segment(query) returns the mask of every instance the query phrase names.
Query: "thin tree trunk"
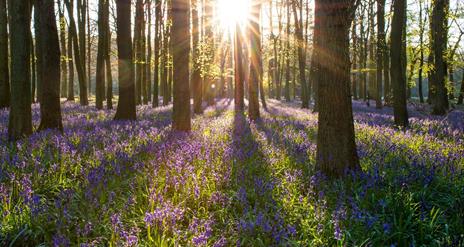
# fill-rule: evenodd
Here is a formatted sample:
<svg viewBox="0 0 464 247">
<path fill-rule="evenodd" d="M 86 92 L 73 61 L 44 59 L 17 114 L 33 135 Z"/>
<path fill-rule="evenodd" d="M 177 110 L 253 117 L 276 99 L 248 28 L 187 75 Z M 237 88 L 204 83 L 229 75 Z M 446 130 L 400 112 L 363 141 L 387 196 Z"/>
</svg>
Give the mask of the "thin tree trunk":
<svg viewBox="0 0 464 247">
<path fill-rule="evenodd" d="M 67 46 L 68 70 L 69 75 L 68 77 L 67 98 L 68 101 L 73 101 L 75 100 L 74 91 L 74 69 L 73 48 L 73 37 L 71 34 L 71 29 L 72 29 L 70 25 L 68 25 L 68 37 Z M 69 6 L 73 6 L 73 0 L 71 0 L 71 5 Z"/>
<path fill-rule="evenodd" d="M 200 32 L 200 22 L 199 13 L 200 5 L 198 0 L 192 0 L 192 41 L 193 49 L 192 54 L 193 52 L 192 84 L 193 90 L 194 112 L 195 114 L 199 114 L 203 113 L 202 105 L 203 89 L 201 75 L 199 47 L 199 41 L 201 33 Z"/>
<path fill-rule="evenodd" d="M 242 51 L 241 32 L 239 24 L 236 24 L 234 36 L 234 67 L 235 89 L 235 112 L 244 112 L 244 79 L 243 81 L 244 76 L 242 60 Z"/>
<path fill-rule="evenodd" d="M 386 37 L 385 32 L 385 0 L 377 0 L 377 24 L 378 32 L 377 30 L 378 35 L 377 44 L 377 65 L 376 96 L 376 108 L 380 110 L 383 106 L 382 101 L 382 93 L 383 89 L 382 85 L 383 77 L 383 70 L 384 66 L 383 66 L 385 50 L 385 41 Z"/>
<path fill-rule="evenodd" d="M 158 107 L 159 105 L 159 84 L 160 78 L 159 74 L 160 70 L 159 66 L 160 60 L 160 44 L 161 36 L 160 32 L 161 18 L 161 1 L 159 0 L 155 0 L 155 16 L 156 20 L 155 21 L 155 25 L 154 56 L 154 78 L 153 97 L 152 106 L 154 107 Z"/>
<path fill-rule="evenodd" d="M 105 2 L 106 0 L 99 0 L 98 7 L 98 47 L 97 54 L 96 77 L 96 109 L 103 109 L 103 103 L 105 96 L 104 94 L 105 90 L 105 57 L 107 41 L 107 31 L 105 27 L 105 18 L 104 14 Z"/>
<path fill-rule="evenodd" d="M 249 105 L 248 107 L 250 120 L 256 120 L 260 118 L 259 99 L 258 97 L 260 81 L 262 77 L 260 67 L 262 58 L 261 43 L 260 15 L 261 9 L 261 3 L 253 3 L 251 14 L 253 18 L 250 24 L 250 72 L 248 81 L 249 101 Z"/>
<path fill-rule="evenodd" d="M 309 101 L 307 93 L 306 76 L 306 56 L 305 52 L 303 32 L 302 19 L 303 18 L 301 9 L 302 7 L 302 1 L 300 4 L 300 20 L 298 20 L 297 9 L 295 0 L 292 5 L 294 14 L 296 39 L 298 46 L 298 56 L 299 72 L 299 76 L 301 87 L 301 92 L 302 108 L 309 108 Z"/>
</svg>

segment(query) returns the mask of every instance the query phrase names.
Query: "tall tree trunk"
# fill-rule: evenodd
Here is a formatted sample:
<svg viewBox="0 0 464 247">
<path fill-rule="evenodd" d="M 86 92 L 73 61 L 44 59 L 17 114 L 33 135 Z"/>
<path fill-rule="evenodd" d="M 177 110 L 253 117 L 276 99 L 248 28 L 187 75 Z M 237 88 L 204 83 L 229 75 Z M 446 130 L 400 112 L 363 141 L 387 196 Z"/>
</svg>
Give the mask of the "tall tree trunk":
<svg viewBox="0 0 464 247">
<path fill-rule="evenodd" d="M 83 81 L 79 80 L 79 84 L 84 84 L 79 86 L 80 90 L 83 90 L 84 92 L 80 92 L 80 98 L 86 98 L 80 101 L 85 101 L 85 104 L 81 103 L 83 105 L 88 105 L 88 91 L 90 82 L 87 80 L 86 59 L 86 51 L 87 53 L 86 44 L 86 21 L 87 23 L 86 12 L 87 0 L 77 0 L 77 5 L 78 27 L 78 41 L 79 55 L 80 61 L 82 68 L 82 73 Z M 79 68 L 78 73 L 79 75 Z"/>
<path fill-rule="evenodd" d="M 107 18 L 105 24 L 105 28 L 107 32 L 106 35 L 106 46 L 105 53 L 106 77 L 107 84 L 106 93 L 107 109 L 113 109 L 113 78 L 112 73 L 111 58 L 110 54 L 112 41 L 111 43 L 111 33 L 109 23 L 109 1 L 105 1 L 105 17 Z"/>
<path fill-rule="evenodd" d="M 35 99 L 36 93 L 36 67 L 35 50 L 34 41 L 32 37 L 32 31 L 29 32 L 30 46 L 31 44 L 30 50 L 31 54 L 30 58 L 31 64 L 31 87 L 31 98 L 32 102 L 30 103 L 36 103 L 36 97 Z"/>
<path fill-rule="evenodd" d="M 8 0 L 9 20 L 10 42 L 11 66 L 11 101 L 8 130 L 8 135 L 10 140 L 16 140 L 32 133 L 31 93 L 26 93 L 31 91 L 30 80 L 30 49 L 31 47 L 29 38 L 31 17 L 30 9 L 30 0 L 24 0 L 20 1 L 14 0 Z"/>
<path fill-rule="evenodd" d="M 192 84 L 193 90 L 194 112 L 196 114 L 200 114 L 203 112 L 202 105 L 203 89 L 201 76 L 200 59 L 200 52 L 199 41 L 201 33 L 200 32 L 200 22 L 199 13 L 200 5 L 198 0 L 192 0 L 192 35 L 193 53 Z"/>
<path fill-rule="evenodd" d="M 134 79 L 132 46 L 131 31 L 131 0 L 116 0 L 117 16 L 117 35 L 118 57 L 118 71 L 119 93 L 119 99 L 116 113 L 115 120 L 136 120 L 135 82 Z"/>
<path fill-rule="evenodd" d="M 136 93 L 136 104 L 138 105 L 142 103 L 142 82 L 143 78 L 142 73 L 143 75 L 142 68 L 142 40 L 141 36 L 142 36 L 143 9 L 143 0 L 137 0 L 135 7 L 135 15 L 134 38 L 135 62 L 135 71 Z"/>
<path fill-rule="evenodd" d="M 98 45 L 97 54 L 96 77 L 96 109 L 103 109 L 103 103 L 105 96 L 105 61 L 106 45 L 108 44 L 106 34 L 107 36 L 107 31 L 105 25 L 106 22 L 104 12 L 105 2 L 109 0 L 99 0 L 98 7 Z"/>
<path fill-rule="evenodd" d="M 285 58 L 286 58 L 285 62 L 286 66 L 285 73 L 285 91 L 284 93 L 286 101 L 289 102 L 290 100 L 290 48 L 290 33 L 291 17 L 291 13 L 290 9 L 291 7 L 291 3 L 292 5 L 294 4 L 289 1 L 291 0 L 286 0 L 286 18 L 287 16 L 286 25 L 286 31 L 285 29 L 286 39 Z M 291 1 L 294 2 L 296 1 Z"/>
<path fill-rule="evenodd" d="M 189 75 L 190 36 L 190 0 L 172 0 L 172 44 L 176 44 L 176 49 L 173 50 L 173 94 L 174 98 L 173 103 L 173 129 L 179 131 L 191 131 L 191 117 L 190 98 Z"/>
<path fill-rule="evenodd" d="M 92 89 L 91 82 L 91 69 L 92 55 L 91 51 L 92 49 L 91 45 L 92 45 L 91 39 L 90 20 L 90 15 L 89 0 L 86 0 L 85 5 L 86 12 L 87 28 L 87 47 L 86 45 L 87 51 L 87 60 L 86 58 L 87 64 L 87 71 L 88 91 L 88 95 L 90 95 L 92 94 L 91 87 Z"/>
<path fill-rule="evenodd" d="M 160 62 L 160 46 L 161 34 L 160 30 L 161 20 L 161 1 L 159 0 L 155 0 L 155 16 L 156 20 L 155 21 L 155 25 L 154 56 L 154 78 L 153 97 L 152 106 L 154 107 L 158 107 L 159 105 L 159 84 L 160 78 L 159 74 L 160 70 L 159 66 Z"/>
<path fill-rule="evenodd" d="M 70 30 L 69 34 L 72 40 L 73 44 L 74 61 L 75 61 L 79 84 L 79 90 L 80 104 L 86 106 L 84 105 L 88 105 L 87 84 L 87 80 L 85 66 L 85 60 L 82 59 L 82 56 L 85 56 L 85 25 L 84 28 L 84 49 L 78 45 L 83 45 L 79 43 L 77 34 L 76 25 L 73 13 L 74 13 L 71 2 L 69 2 L 73 0 L 64 0 L 67 7 L 69 20 Z M 79 36 L 82 38 L 82 35 Z"/>
<path fill-rule="evenodd" d="M 152 0 L 146 0 L 147 16 L 147 37 L 145 41 L 147 47 L 147 51 L 145 69 L 146 76 L 145 77 L 146 90 L 145 94 L 146 98 L 144 103 L 147 104 L 152 101 L 152 85 L 151 81 L 152 77 L 152 27 L 152 6 L 151 4 Z"/>
<path fill-rule="evenodd" d="M 36 80 L 37 102 L 41 102 L 43 94 L 42 93 L 42 89 L 43 67 L 42 65 L 43 61 L 41 58 L 43 57 L 41 53 L 42 51 L 41 47 L 42 47 L 41 39 L 35 39 L 36 44 L 35 48 L 36 60 L 36 76 L 37 74 Z M 35 37 L 40 37 L 42 29 L 40 27 L 40 18 L 39 11 L 34 11 L 34 27 Z M 39 1 L 35 1 L 33 2 L 34 8 L 34 10 L 38 8 L 37 6 Z"/>
<path fill-rule="evenodd" d="M 302 0 L 301 0 L 300 5 L 300 21 L 298 18 L 298 14 L 296 6 L 296 1 L 294 1 L 292 5 L 294 14 L 296 39 L 298 46 L 298 56 L 299 72 L 299 76 L 301 87 L 301 92 L 302 108 L 309 108 L 309 101 L 307 93 L 308 89 L 306 83 L 306 58 L 304 42 L 305 42 L 303 35 L 303 27 L 302 18 L 303 18 L 301 9 L 303 4 Z"/>
<path fill-rule="evenodd" d="M 0 109 L 5 108 L 10 106 L 10 89 L 9 74 L 8 41 L 8 31 L 7 24 L 8 26 L 7 15 L 7 11 L 6 0 L 0 0 Z"/>
<path fill-rule="evenodd" d="M 234 36 L 234 67 L 235 89 L 234 97 L 235 101 L 235 112 L 243 112 L 244 108 L 244 79 L 243 81 L 244 76 L 242 60 L 242 52 L 241 29 L 239 24 L 236 24 Z"/>
<path fill-rule="evenodd" d="M 408 127 L 409 123 L 408 118 L 406 87 L 406 72 L 403 66 L 404 60 L 403 50 L 402 47 L 403 39 L 407 39 L 404 35 L 405 21 L 406 0 L 394 0 L 394 13 L 392 22 L 390 55 L 391 59 L 391 71 L 390 71 L 393 89 L 393 104 L 395 125 L 402 127 Z"/>
<path fill-rule="evenodd" d="M 37 1 L 35 10 L 38 14 L 40 19 L 39 34 L 36 38 L 41 45 L 38 48 L 42 51 L 39 53 L 42 57 L 37 58 L 41 61 L 42 72 L 47 72 L 41 74 L 42 78 L 40 78 L 42 90 L 42 98 L 40 102 L 41 121 L 38 130 L 53 129 L 63 130 L 60 103 L 60 55 L 60 48 L 57 25 L 55 14 L 55 5 L 54 0 L 43 0 L 41 1 Z"/>
<path fill-rule="evenodd" d="M 64 6 L 62 6 L 60 2 L 58 5 L 59 9 L 60 38 L 61 54 L 61 88 L 60 97 L 66 97 L 67 93 L 67 89 L 68 83 L 67 84 L 68 74 L 68 69 L 66 61 L 67 61 L 67 54 L 66 33 L 66 20 L 64 16 Z"/>
<path fill-rule="evenodd" d="M 418 78 L 418 90 L 420 101 L 420 103 L 424 103 L 423 88 L 423 77 L 424 57 L 424 38 L 425 28 L 424 24 L 423 15 L 422 1 L 419 1 L 419 46 L 420 52 Z"/>
<path fill-rule="evenodd" d="M 446 84 L 446 75 L 447 71 L 446 60 L 444 58 L 447 46 L 447 37 L 448 33 L 447 26 L 447 15 L 449 7 L 449 0 L 436 0 L 432 2 L 433 6 L 431 21 L 431 48 L 434 58 L 434 65 L 431 72 L 433 83 L 432 82 L 434 95 L 432 99 L 433 107 L 432 114 L 439 115 L 443 115 L 447 113 L 449 106 L 448 97 L 445 82 Z"/>
<path fill-rule="evenodd" d="M 377 0 L 377 24 L 378 32 L 377 30 L 378 35 L 377 42 L 377 65 L 376 96 L 376 108 L 381 109 L 383 105 L 382 104 L 382 93 L 383 89 L 382 85 L 383 77 L 383 70 L 384 66 L 383 66 L 385 50 L 385 45 L 386 47 L 385 41 L 386 37 L 385 30 L 385 0 Z"/>
<path fill-rule="evenodd" d="M 252 19 L 250 24 L 250 70 L 248 82 L 249 100 L 249 105 L 248 107 L 250 120 L 256 120 L 260 118 L 259 100 L 258 96 L 259 92 L 259 86 L 261 82 L 261 62 L 262 58 L 261 43 L 261 35 L 260 20 L 261 4 L 256 1 L 252 3 L 252 8 L 251 13 Z"/>
<path fill-rule="evenodd" d="M 318 63 L 316 63 L 320 72 L 318 76 L 319 104 L 319 119 L 318 124 L 319 128 L 317 138 L 317 160 L 316 169 L 329 176 L 341 177 L 347 169 L 359 170 L 359 163 L 356 149 L 354 129 L 349 83 L 350 79 L 349 34 L 354 9 L 355 1 L 351 0 L 316 0 L 317 7 L 315 15 L 320 16 L 318 29 L 314 32 L 321 32 L 316 41 L 322 50 L 314 50 Z"/>
<path fill-rule="evenodd" d="M 73 49 L 73 37 L 71 34 L 71 27 L 72 26 L 68 25 L 68 33 L 67 48 L 68 68 L 69 77 L 68 75 L 67 97 L 68 102 L 69 101 L 73 101 L 75 100 L 74 91 L 74 70 Z M 73 0 L 71 0 L 71 5 L 69 6 L 73 6 Z"/>
</svg>

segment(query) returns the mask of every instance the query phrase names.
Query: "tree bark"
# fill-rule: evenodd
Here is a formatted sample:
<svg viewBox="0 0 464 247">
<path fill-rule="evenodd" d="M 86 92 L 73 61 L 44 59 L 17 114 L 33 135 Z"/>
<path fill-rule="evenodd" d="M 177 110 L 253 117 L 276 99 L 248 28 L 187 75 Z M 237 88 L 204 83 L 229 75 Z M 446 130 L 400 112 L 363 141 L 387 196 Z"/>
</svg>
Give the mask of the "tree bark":
<svg viewBox="0 0 464 247">
<path fill-rule="evenodd" d="M 407 39 L 404 35 L 405 21 L 406 0 L 394 0 L 394 13 L 392 22 L 390 55 L 391 59 L 391 68 L 390 72 L 392 81 L 393 91 L 393 103 L 395 124 L 400 127 L 408 127 L 409 123 L 408 118 L 406 89 L 406 72 L 403 66 L 404 60 L 403 50 L 402 47 L 403 39 Z"/>
<path fill-rule="evenodd" d="M 316 23 L 318 36 L 316 42 L 321 50 L 314 50 L 317 62 L 318 77 L 319 105 L 319 116 L 318 124 L 319 128 L 317 138 L 317 160 L 316 169 L 331 177 L 342 177 L 347 169 L 357 170 L 360 169 L 356 148 L 350 92 L 350 69 L 349 44 L 349 32 L 353 16 L 355 1 L 351 0 L 316 0 L 316 15 L 321 23 Z"/>
<path fill-rule="evenodd" d="M 0 109 L 5 108 L 10 106 L 10 93 L 9 70 L 8 41 L 8 31 L 7 24 L 8 26 L 7 15 L 7 11 L 6 0 L 0 0 Z"/>
<path fill-rule="evenodd" d="M 446 22 L 449 5 L 449 0 L 436 0 L 432 2 L 433 6 L 431 21 L 431 49 L 433 50 L 434 62 L 431 74 L 433 82 L 432 85 L 434 86 L 432 90 L 434 94 L 432 98 L 432 103 L 433 107 L 432 114 L 437 115 L 445 115 L 447 112 L 449 107 L 448 96 L 445 83 L 447 70 L 446 61 L 444 57 L 445 55 L 447 44 L 447 38 L 448 32 Z"/>
<path fill-rule="evenodd" d="M 119 99 L 116 113 L 115 120 L 136 120 L 135 82 L 134 79 L 132 46 L 131 31 L 131 0 L 116 0 L 117 16 L 117 35 L 118 57 L 118 70 L 119 92 Z"/>
<path fill-rule="evenodd" d="M 234 96 L 235 102 L 235 112 L 244 112 L 244 74 L 242 60 L 242 52 L 241 29 L 239 25 L 240 24 L 236 24 L 234 36 L 234 68 L 235 88 L 235 92 Z"/>
<path fill-rule="evenodd" d="M 11 65 L 11 102 L 9 119 L 8 132 L 9 140 L 13 141 L 33 133 L 32 132 L 31 94 L 27 92 L 31 92 L 30 79 L 30 49 L 31 47 L 29 38 L 31 17 L 30 8 L 31 0 L 24 0 L 20 1 L 14 0 L 8 0 L 9 18 L 10 43 Z"/>
<path fill-rule="evenodd" d="M 191 119 L 190 98 L 189 75 L 190 36 L 190 0 L 172 0 L 172 44 L 176 45 L 175 49 L 173 49 L 173 104 L 173 129 L 179 131 L 191 131 Z"/>
<path fill-rule="evenodd" d="M 200 9 L 200 5 L 198 0 L 192 0 L 192 31 L 193 53 L 192 84 L 193 90 L 194 112 L 196 114 L 203 114 L 202 104 L 203 92 L 203 88 L 201 76 L 200 52 L 199 41 L 201 35 L 200 30 L 200 21 L 199 14 L 198 10 Z"/>
<path fill-rule="evenodd" d="M 153 97 L 152 106 L 154 107 L 158 107 L 159 105 L 159 86 L 160 78 L 159 74 L 160 70 L 159 66 L 160 64 L 160 44 L 161 36 L 160 32 L 161 18 L 161 1 L 159 0 L 155 0 L 155 19 L 156 17 L 155 25 L 154 56 L 154 78 Z"/>
<path fill-rule="evenodd" d="M 385 45 L 386 47 L 385 41 L 386 37 L 385 30 L 385 0 L 377 0 L 377 24 L 378 32 L 377 30 L 378 35 L 377 42 L 377 65 L 376 96 L 376 108 L 380 110 L 383 106 L 382 101 L 382 93 L 383 89 L 382 85 L 383 77 L 383 66 L 385 50 Z"/>
<path fill-rule="evenodd" d="M 250 24 L 250 72 L 248 81 L 249 101 L 249 105 L 248 107 L 250 120 L 258 120 L 260 117 L 259 100 L 258 96 L 259 92 L 259 86 L 261 82 L 261 62 L 262 58 L 261 43 L 261 35 L 260 20 L 261 4 L 256 1 L 252 3 L 252 8 L 251 12 L 252 19 Z"/>
<path fill-rule="evenodd" d="M 105 2 L 108 0 L 99 0 L 98 7 L 98 45 L 97 54 L 96 77 L 96 109 L 103 109 L 103 103 L 105 96 L 105 55 L 106 45 L 108 44 L 106 34 L 107 36 L 107 31 L 105 27 L 106 19 L 105 21 L 106 16 L 104 14 Z"/>
<path fill-rule="evenodd" d="M 66 97 L 67 93 L 67 89 L 68 83 L 67 84 L 68 74 L 68 68 L 66 63 L 67 61 L 67 54 L 66 33 L 66 20 L 64 16 L 64 6 L 62 6 L 60 2 L 58 5 L 59 9 L 59 21 L 60 35 L 61 57 L 61 88 L 60 97 Z"/>
<path fill-rule="evenodd" d="M 295 24 L 295 28 L 296 38 L 298 46 L 298 58 L 299 72 L 299 76 L 301 87 L 301 92 L 302 108 L 309 108 L 309 103 L 308 90 L 306 82 L 306 56 L 304 42 L 302 20 L 303 16 L 301 16 L 302 12 L 301 10 L 303 2 L 300 3 L 300 19 L 298 19 L 298 14 L 296 6 L 296 1 L 293 1 L 293 8 Z"/>
<path fill-rule="evenodd" d="M 60 79 L 61 75 L 60 70 L 60 60 L 61 56 L 57 25 L 55 14 L 55 5 L 54 0 L 44 0 L 36 2 L 36 10 L 40 19 L 39 23 L 40 35 L 36 37 L 41 45 L 37 47 L 41 50 L 39 59 L 41 62 L 42 78 L 40 78 L 41 84 L 42 98 L 40 102 L 41 121 L 38 130 L 53 129 L 63 130 L 60 102 Z"/>
</svg>

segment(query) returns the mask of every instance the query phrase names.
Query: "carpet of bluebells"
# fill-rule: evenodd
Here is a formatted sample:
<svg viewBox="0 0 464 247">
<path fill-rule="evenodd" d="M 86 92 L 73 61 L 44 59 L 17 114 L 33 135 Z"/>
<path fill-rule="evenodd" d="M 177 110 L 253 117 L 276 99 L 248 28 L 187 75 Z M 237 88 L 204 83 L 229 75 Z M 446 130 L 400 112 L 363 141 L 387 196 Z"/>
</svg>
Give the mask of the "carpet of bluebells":
<svg viewBox="0 0 464 247">
<path fill-rule="evenodd" d="M 445 117 L 431 117 L 416 107 L 411 107 L 411 128 L 406 130 L 394 129 L 391 109 L 376 110 L 358 102 L 353 103 L 357 143 L 362 168 L 360 172 L 347 171 L 344 179 L 330 180 L 314 170 L 317 128 L 317 114 L 301 109 L 295 104 L 270 101 L 268 110 L 263 110 L 261 122 L 249 122 L 246 115 L 234 114 L 232 101 L 226 99 L 207 109 L 204 115 L 194 117 L 192 133 L 176 133 L 171 131 L 171 106 L 156 109 L 146 106 L 138 107 L 138 122 L 113 122 L 114 111 L 98 111 L 93 107 L 82 107 L 74 103 L 63 103 L 64 133 L 50 131 L 40 132 L 16 143 L 7 142 L 8 111 L 0 111 L 0 246 L 32 246 L 44 244 L 48 246 L 342 246 L 464 246 L 464 112 L 456 110 Z M 36 104 L 33 108 L 33 120 L 36 127 L 39 121 L 39 110 Z"/>
</svg>

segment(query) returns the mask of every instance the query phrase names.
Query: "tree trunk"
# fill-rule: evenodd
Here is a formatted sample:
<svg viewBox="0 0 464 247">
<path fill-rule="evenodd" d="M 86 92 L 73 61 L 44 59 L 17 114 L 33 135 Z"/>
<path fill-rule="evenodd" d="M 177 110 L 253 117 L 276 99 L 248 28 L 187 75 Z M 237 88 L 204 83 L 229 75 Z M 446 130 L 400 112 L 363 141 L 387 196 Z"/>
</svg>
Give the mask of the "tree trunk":
<svg viewBox="0 0 464 247">
<path fill-rule="evenodd" d="M 173 103 L 173 129 L 179 131 L 191 131 L 190 91 L 189 82 L 189 66 L 190 44 L 190 16 L 189 12 L 190 8 L 189 0 L 172 0 L 172 44 L 176 44 L 176 49 L 173 49 L 173 94 L 174 98 Z"/>
<path fill-rule="evenodd" d="M 424 37 L 425 29 L 424 25 L 423 14 L 422 1 L 419 1 L 419 33 L 420 31 L 419 38 L 419 42 L 420 56 L 418 76 L 418 90 L 420 101 L 420 103 L 424 103 L 423 88 L 423 77 L 424 57 Z"/>
<path fill-rule="evenodd" d="M 342 176 L 347 169 L 351 169 L 355 170 L 359 169 L 359 163 L 356 149 L 353 119 L 349 84 L 350 80 L 349 35 L 349 31 L 351 24 L 355 1 L 349 0 L 316 0 L 317 7 L 315 15 L 320 17 L 318 28 L 315 32 L 318 33 L 316 42 L 322 50 L 314 50 L 319 71 L 318 75 L 319 105 L 319 120 L 318 124 L 319 128 L 317 138 L 317 160 L 316 169 L 321 171 L 328 176 L 338 177 Z"/>
<path fill-rule="evenodd" d="M 8 4 L 9 16 L 10 45 L 11 63 L 11 101 L 8 131 L 9 140 L 16 140 L 32 133 L 31 93 L 25 93 L 31 91 L 30 82 L 30 39 L 28 38 L 30 34 L 30 23 L 31 19 L 30 6 L 30 0 L 24 0 L 20 1 L 14 0 L 9 0 Z"/>
<path fill-rule="evenodd" d="M 8 42 L 8 32 L 7 27 L 8 23 L 7 18 L 7 11 L 6 0 L 0 0 L 0 109 L 5 108 L 10 106 L 10 88 L 9 75 L 9 71 Z"/>
<path fill-rule="evenodd" d="M 200 50 L 199 44 L 200 34 L 201 36 L 200 29 L 200 21 L 198 9 L 199 11 L 200 5 L 198 0 L 192 0 L 192 28 L 193 50 L 193 61 L 192 84 L 193 90 L 194 112 L 195 114 L 199 114 L 203 113 L 202 105 L 203 89 L 202 81 L 201 76 L 200 59 L 199 48 Z"/>
<path fill-rule="evenodd" d="M 385 32 L 385 0 L 377 0 L 377 26 L 378 30 L 377 49 L 377 65 L 376 96 L 376 108 L 381 110 L 382 106 L 382 94 L 383 86 L 382 88 L 383 74 L 383 65 L 385 49 L 385 41 L 386 37 Z"/>
<path fill-rule="evenodd" d="M 106 70 L 106 78 L 107 84 L 106 93 L 107 109 L 113 109 L 113 78 L 112 73 L 111 58 L 110 54 L 112 41 L 111 43 L 111 33 L 109 23 L 109 1 L 105 1 L 105 10 L 104 8 L 106 20 L 105 24 L 106 34 L 106 40 L 105 55 L 104 53 L 105 58 Z"/>
<path fill-rule="evenodd" d="M 250 120 L 256 120 L 260 118 L 259 99 L 258 97 L 260 81 L 262 77 L 260 67 L 262 58 L 261 43 L 260 15 L 261 9 L 261 4 L 253 1 L 251 13 L 252 19 L 250 24 L 250 70 L 248 82 L 249 100 L 249 105 L 248 107 Z"/>
<path fill-rule="evenodd" d="M 131 0 L 116 0 L 117 16 L 117 35 L 118 57 L 118 71 L 119 93 L 119 99 L 116 113 L 115 120 L 136 120 L 135 84 L 134 78 L 132 45 L 131 34 Z"/>
<path fill-rule="evenodd" d="M 67 78 L 68 74 L 66 60 L 67 62 L 67 55 L 66 34 L 66 20 L 64 16 L 64 6 L 62 6 L 60 2 L 58 5 L 59 9 L 59 19 L 60 35 L 61 57 L 61 88 L 60 97 L 66 97 L 67 93 L 67 85 L 68 87 Z"/>
<path fill-rule="evenodd" d="M 406 72 L 403 66 L 404 60 L 403 50 L 402 47 L 403 39 L 407 39 L 404 35 L 405 23 L 405 16 L 406 0 L 395 0 L 394 5 L 394 13 L 392 22 L 391 39 L 391 48 L 390 52 L 391 62 L 391 75 L 393 90 L 393 103 L 395 124 L 400 127 L 408 127 L 409 124 L 408 119 L 406 85 Z"/>
<path fill-rule="evenodd" d="M 97 54 L 96 77 L 96 92 L 95 90 L 96 98 L 96 109 L 103 109 L 103 103 L 105 96 L 105 57 L 107 41 L 107 31 L 105 27 L 105 18 L 104 14 L 105 2 L 109 0 L 99 0 L 98 7 L 98 47 Z"/>
<path fill-rule="evenodd" d="M 155 19 L 156 17 L 155 25 L 154 56 L 154 78 L 153 97 L 152 106 L 154 107 L 158 107 L 159 105 L 159 84 L 160 78 L 159 74 L 160 70 L 159 66 L 160 60 L 160 45 L 161 35 L 160 31 L 161 19 L 161 1 L 157 0 L 155 0 Z"/>
<path fill-rule="evenodd" d="M 299 72 L 299 76 L 301 88 L 301 92 L 302 108 L 309 108 L 309 102 L 306 81 L 306 57 L 305 50 L 303 33 L 302 18 L 303 18 L 301 9 L 302 7 L 302 1 L 300 4 L 300 21 L 298 18 L 297 6 L 295 0 L 292 5 L 294 14 L 296 39 L 298 46 L 298 56 Z"/>
<path fill-rule="evenodd" d="M 74 70 L 73 49 L 73 41 L 71 33 L 71 28 L 69 24 L 68 27 L 68 40 L 67 45 L 68 69 L 69 76 L 68 77 L 67 98 L 68 101 L 73 101 L 75 100 L 74 91 Z M 73 6 L 73 4 L 72 0 L 71 1 L 71 6 Z"/>
<path fill-rule="evenodd" d="M 235 102 L 235 112 L 243 112 L 244 108 L 244 79 L 243 81 L 244 76 L 242 60 L 242 49 L 241 34 L 241 30 L 239 24 L 236 24 L 236 27 L 234 35 L 234 68 L 235 88 L 235 92 L 234 96 Z"/>
<path fill-rule="evenodd" d="M 39 53 L 42 57 L 37 58 L 41 61 L 42 71 L 42 78 L 40 78 L 42 90 L 42 98 L 40 102 L 41 121 L 38 130 L 53 129 L 63 130 L 60 103 L 60 60 L 61 56 L 57 25 L 55 14 L 55 5 L 54 0 L 43 0 L 41 1 L 37 1 L 35 10 L 38 14 L 40 19 L 39 34 L 36 38 L 41 45 L 37 47 L 42 51 Z"/>
<path fill-rule="evenodd" d="M 69 36 L 72 38 L 73 46 L 74 59 L 78 76 L 79 86 L 80 105 L 88 105 L 87 86 L 86 77 L 85 62 L 82 58 L 82 56 L 85 56 L 85 48 L 79 47 L 79 42 L 77 34 L 76 26 L 73 14 L 73 9 L 70 0 L 64 0 L 67 7 L 68 11 L 70 30 Z M 85 43 L 83 41 L 84 45 L 85 47 Z M 79 36 L 82 38 L 82 35 Z M 85 34 L 84 37 L 85 40 Z M 85 27 L 84 30 L 85 32 Z M 82 46 L 82 41 L 81 44 Z"/>
<path fill-rule="evenodd" d="M 446 67 L 445 55 L 447 44 L 447 38 L 448 32 L 446 23 L 449 4 L 449 0 L 436 0 L 432 3 L 433 7 L 431 21 L 431 48 L 433 51 L 434 60 L 434 65 L 431 72 L 434 88 L 431 90 L 435 93 L 432 99 L 433 107 L 432 114 L 437 115 L 444 115 L 447 113 L 449 106 L 448 97 L 445 83 L 447 70 Z"/>
<path fill-rule="evenodd" d="M 146 90 L 145 95 L 146 98 L 144 103 L 147 104 L 152 101 L 152 85 L 151 81 L 152 77 L 152 27 L 152 6 L 151 4 L 152 0 L 146 0 L 147 16 L 147 37 L 145 41 L 147 47 L 147 51 L 145 69 L 146 76 L 145 77 Z"/>
<path fill-rule="evenodd" d="M 464 69 L 461 70 L 463 71 L 462 76 L 461 87 L 459 95 L 457 104 L 459 105 L 463 104 L 464 98 Z"/>
</svg>

